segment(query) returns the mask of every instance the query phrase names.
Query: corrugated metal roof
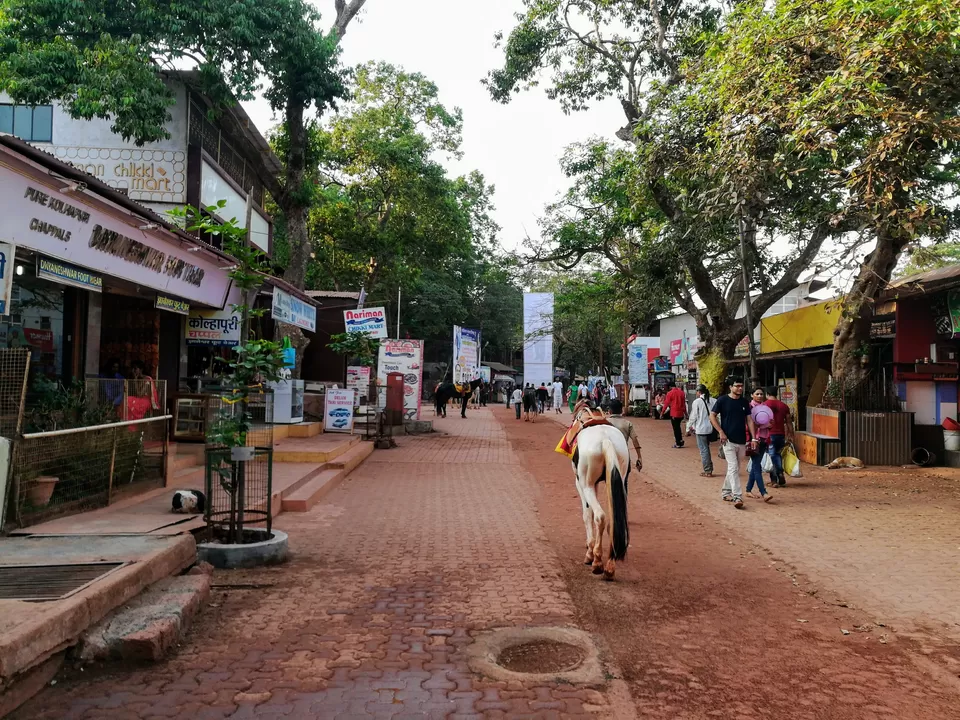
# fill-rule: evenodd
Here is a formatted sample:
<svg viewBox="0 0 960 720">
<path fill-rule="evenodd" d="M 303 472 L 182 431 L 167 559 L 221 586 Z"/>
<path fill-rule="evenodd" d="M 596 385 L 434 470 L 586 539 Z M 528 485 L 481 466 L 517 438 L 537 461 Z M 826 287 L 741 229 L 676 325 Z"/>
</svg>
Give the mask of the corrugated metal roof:
<svg viewBox="0 0 960 720">
<path fill-rule="evenodd" d="M 890 284 L 885 294 L 889 296 L 901 296 L 920 293 L 936 289 L 941 289 L 960 284 L 960 264 L 954 264 L 920 273 L 916 273 L 899 279 Z"/>
<path fill-rule="evenodd" d="M 305 293 L 312 298 L 333 298 L 356 299 L 358 300 L 360 296 L 360 292 L 342 291 L 316 290 L 309 290 Z"/>
</svg>

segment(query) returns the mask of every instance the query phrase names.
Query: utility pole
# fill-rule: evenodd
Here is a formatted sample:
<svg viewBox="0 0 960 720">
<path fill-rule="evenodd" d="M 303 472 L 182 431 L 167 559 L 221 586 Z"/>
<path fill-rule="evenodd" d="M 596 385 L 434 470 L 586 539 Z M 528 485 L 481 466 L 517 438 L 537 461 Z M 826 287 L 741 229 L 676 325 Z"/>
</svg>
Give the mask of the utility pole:
<svg viewBox="0 0 960 720">
<path fill-rule="evenodd" d="M 747 220 L 744 219 L 742 205 L 739 214 L 740 249 L 744 290 L 745 312 L 747 327 L 747 333 L 749 349 L 750 376 L 751 384 L 758 383 L 756 352 L 754 338 L 755 325 L 753 321 L 752 304 L 750 294 L 750 286 L 746 252 L 746 237 L 748 230 Z"/>
</svg>

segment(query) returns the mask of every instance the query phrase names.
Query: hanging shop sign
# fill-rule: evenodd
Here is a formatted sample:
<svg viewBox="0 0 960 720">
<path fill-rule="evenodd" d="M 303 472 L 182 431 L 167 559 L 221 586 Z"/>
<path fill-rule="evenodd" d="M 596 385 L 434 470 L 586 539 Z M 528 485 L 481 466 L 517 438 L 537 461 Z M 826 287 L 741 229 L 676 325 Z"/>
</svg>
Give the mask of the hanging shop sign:
<svg viewBox="0 0 960 720">
<path fill-rule="evenodd" d="M 185 325 L 185 337 L 187 345 L 200 346 L 237 346 L 240 341 L 241 320 L 239 314 L 228 311 L 222 311 L 192 310 Z"/>
<path fill-rule="evenodd" d="M 171 298 L 158 294 L 156 297 L 155 308 L 187 316 L 190 314 L 190 306 L 187 302 L 173 298 Z"/>
<path fill-rule="evenodd" d="M 670 360 L 667 358 L 662 356 L 657 358 L 653 361 L 655 373 L 666 372 L 670 372 L 671 368 Z"/>
<path fill-rule="evenodd" d="M 380 407 L 386 407 L 387 374 L 395 372 L 403 374 L 404 390 L 404 419 L 420 420 L 421 406 L 423 341 L 417 340 L 398 340 L 388 339 L 380 342 L 377 383 L 379 390 Z"/>
<path fill-rule="evenodd" d="M 117 277 L 170 296 L 208 305 L 223 306 L 230 286 L 228 274 L 216 261 L 189 251 L 190 244 L 162 228 L 157 228 L 138 217 L 123 218 L 87 204 L 86 196 L 81 192 L 66 193 L 58 192 L 7 167 L 0 167 L 0 184 L 5 190 L 0 196 L 0 217 L 4 217 L 4 229 L 7 237 L 18 245 L 37 251 L 53 259 L 82 268 L 90 268 L 101 274 Z"/>
<path fill-rule="evenodd" d="M 869 333 L 871 338 L 887 338 L 895 336 L 896 322 L 896 316 L 892 314 L 885 316 L 876 316 L 871 320 Z"/>
<path fill-rule="evenodd" d="M 325 396 L 324 425 L 324 432 L 335 432 L 352 433 L 354 425 L 354 401 L 355 391 L 351 389 L 327 389 Z"/>
<path fill-rule="evenodd" d="M 11 302 L 13 283 L 13 279 L 15 272 L 15 253 L 16 247 L 8 243 L 0 243 L 0 315 L 7 315 Z"/>
<path fill-rule="evenodd" d="M 276 287 L 273 288 L 273 300 L 271 310 L 271 317 L 276 320 L 305 329 L 314 333 L 316 329 L 316 308 Z"/>
<path fill-rule="evenodd" d="M 346 333 L 365 333 L 376 339 L 387 339 L 386 313 L 384 307 L 374 307 L 360 310 L 344 310 L 344 317 Z"/>
<path fill-rule="evenodd" d="M 368 366 L 348 366 L 347 371 L 347 387 L 355 391 L 354 405 L 359 408 L 361 397 L 366 397 L 369 392 L 369 388 L 371 373 L 371 368 Z"/>
<path fill-rule="evenodd" d="M 102 277 L 83 268 L 64 262 L 43 256 L 37 256 L 36 277 L 100 293 L 103 287 L 103 281 Z"/>
<path fill-rule="evenodd" d="M 685 361 L 681 359 L 683 347 L 683 339 L 670 340 L 669 356 L 670 365 L 681 364 Z"/>
</svg>

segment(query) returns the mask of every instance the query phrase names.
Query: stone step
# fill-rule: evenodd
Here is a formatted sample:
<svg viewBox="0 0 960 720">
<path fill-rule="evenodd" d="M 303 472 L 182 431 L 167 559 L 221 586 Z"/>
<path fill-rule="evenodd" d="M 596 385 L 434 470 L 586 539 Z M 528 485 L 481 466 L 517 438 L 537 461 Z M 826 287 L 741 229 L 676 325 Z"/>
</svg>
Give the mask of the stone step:
<svg viewBox="0 0 960 720">
<path fill-rule="evenodd" d="M 196 466 L 202 464 L 202 458 L 192 454 L 184 454 L 182 455 L 178 453 L 170 458 L 170 461 L 175 472 L 183 469 L 195 467 Z"/>
<path fill-rule="evenodd" d="M 311 439 L 295 438 L 275 443 L 273 456 L 275 462 L 300 463 L 323 463 L 328 462 L 347 452 L 356 444 L 360 442 L 360 437 L 356 435 L 338 434 L 327 434 L 316 440 Z"/>
<path fill-rule="evenodd" d="M 173 483 L 179 486 L 175 489 L 190 489 L 191 484 L 199 487 L 203 485 L 205 478 L 205 469 L 201 466 L 190 466 L 176 470 L 173 474 Z M 185 487 L 178 487 L 181 485 Z"/>
<path fill-rule="evenodd" d="M 331 467 L 327 466 L 294 492 L 287 496 L 282 498 L 281 505 L 281 512 L 307 512 L 337 486 L 347 473 L 343 467 Z"/>
<path fill-rule="evenodd" d="M 305 438 L 314 437 L 320 434 L 323 430 L 323 425 L 319 422 L 303 422 L 289 427 L 288 436 L 292 438 Z"/>
<path fill-rule="evenodd" d="M 306 512 L 319 502 L 337 486 L 348 474 L 362 463 L 374 450 L 372 442 L 360 442 L 345 453 L 327 463 L 317 472 L 293 492 L 284 495 L 281 502 L 281 512 Z"/>
<path fill-rule="evenodd" d="M 209 600 L 212 568 L 208 565 L 194 567 L 188 574 L 162 579 L 124 606 L 113 612 L 83 634 L 76 650 L 78 659 L 87 662 L 98 660 L 157 661 L 177 645 L 195 617 Z"/>
</svg>

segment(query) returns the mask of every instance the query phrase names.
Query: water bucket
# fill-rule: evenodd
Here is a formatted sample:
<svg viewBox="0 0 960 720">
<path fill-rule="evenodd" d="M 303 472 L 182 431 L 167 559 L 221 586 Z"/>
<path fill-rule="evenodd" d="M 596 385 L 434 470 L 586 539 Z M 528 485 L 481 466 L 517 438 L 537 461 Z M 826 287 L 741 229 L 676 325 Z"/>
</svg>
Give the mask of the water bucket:
<svg viewBox="0 0 960 720">
<path fill-rule="evenodd" d="M 960 431 L 956 431 L 944 430 L 944 449 L 950 451 L 960 451 Z"/>
</svg>

